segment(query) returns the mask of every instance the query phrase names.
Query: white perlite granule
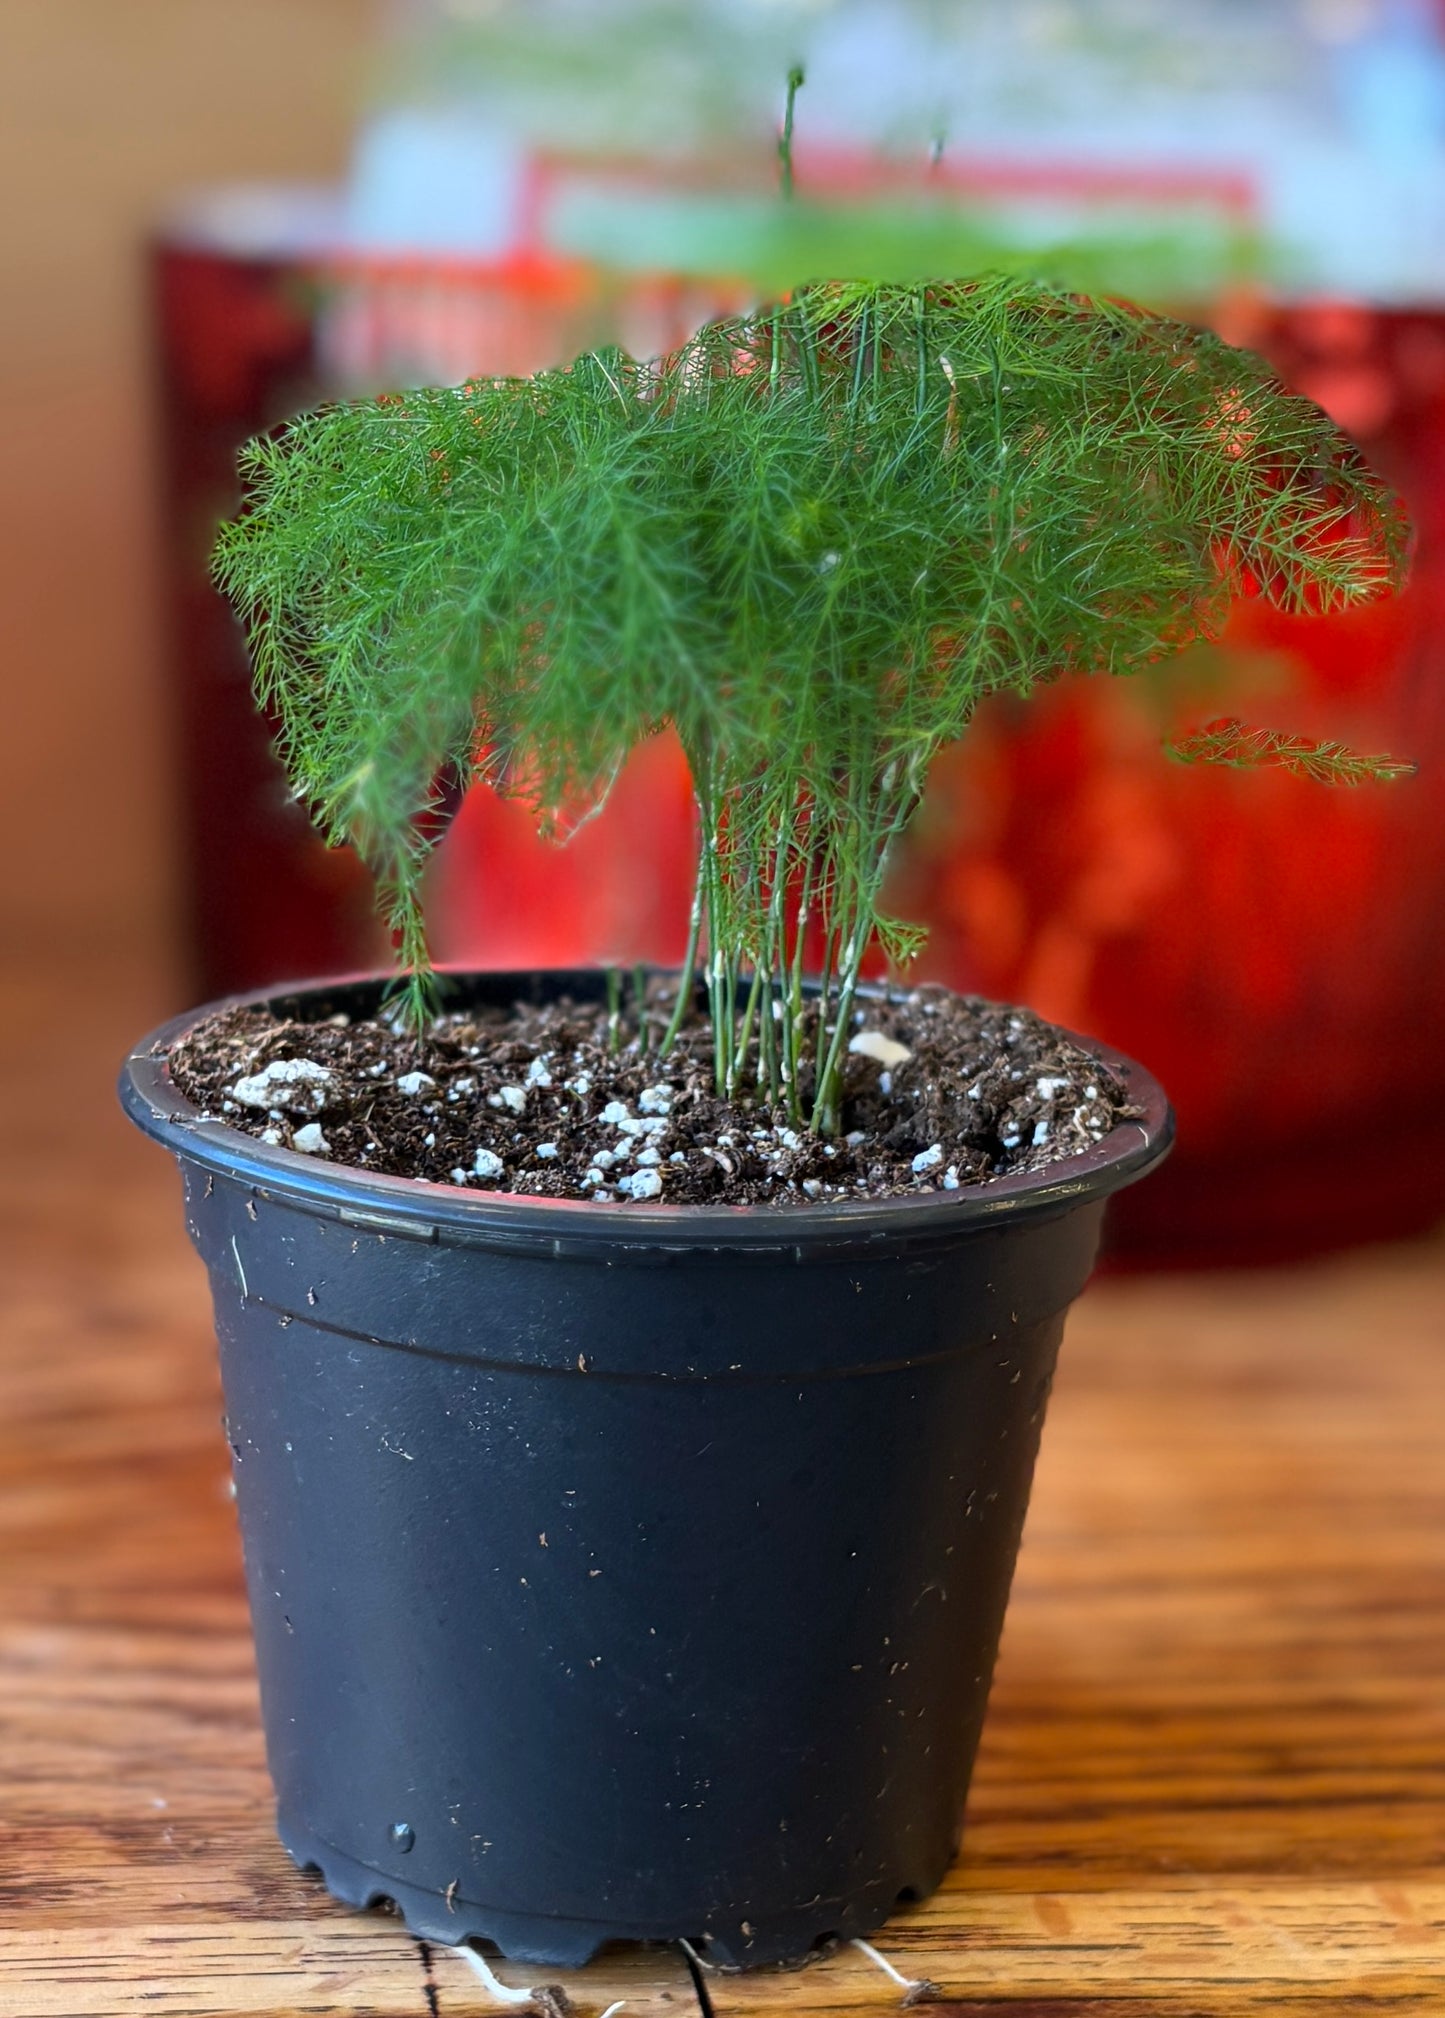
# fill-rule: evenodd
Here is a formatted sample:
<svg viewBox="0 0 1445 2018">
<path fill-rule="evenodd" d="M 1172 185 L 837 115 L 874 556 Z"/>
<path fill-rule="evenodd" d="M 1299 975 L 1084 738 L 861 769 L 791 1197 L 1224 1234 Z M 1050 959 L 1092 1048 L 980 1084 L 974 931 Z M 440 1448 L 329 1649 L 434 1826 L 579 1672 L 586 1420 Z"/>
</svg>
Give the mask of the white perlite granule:
<svg viewBox="0 0 1445 2018">
<path fill-rule="evenodd" d="M 241 1078 L 230 1090 L 230 1097 L 240 1104 L 272 1111 L 284 1111 L 316 1114 L 325 1107 L 333 1082 L 333 1075 L 327 1067 L 309 1058 L 276 1060 L 257 1073 Z"/>
<path fill-rule="evenodd" d="M 914 1056 L 910 1047 L 888 1037 L 883 1032 L 865 1029 L 854 1036 L 848 1046 L 850 1053 L 873 1059 L 881 1065 L 890 1068 L 907 1062 Z"/>
</svg>

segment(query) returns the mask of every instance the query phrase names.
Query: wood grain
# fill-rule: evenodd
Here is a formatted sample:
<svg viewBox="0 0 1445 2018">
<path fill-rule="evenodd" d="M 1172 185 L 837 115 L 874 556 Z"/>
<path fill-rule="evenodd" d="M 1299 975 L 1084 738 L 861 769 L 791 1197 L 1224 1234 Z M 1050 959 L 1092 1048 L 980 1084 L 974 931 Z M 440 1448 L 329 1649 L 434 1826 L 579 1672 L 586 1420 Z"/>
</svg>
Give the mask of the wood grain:
<svg viewBox="0 0 1445 2018">
<path fill-rule="evenodd" d="M 1445 1246 L 1437 1243 L 1360 1255 L 1294 1273 L 1100 1282 L 1086 1296 L 1067 1338 L 960 1861 L 941 1894 L 887 1928 L 876 1944 L 907 1976 L 931 1978 L 953 2018 L 1187 2018 L 1445 2012 Z M 109 1080 L 127 1041 L 168 1006 L 164 981 L 114 966 L 59 1013 L 38 984 L 0 983 L 0 1099 L 14 1142 L 0 1169 L 0 1447 L 0 2011 L 7 2018 L 298 2018 L 326 2012 L 433 2018 L 495 2008 L 461 1956 L 412 1942 L 388 1916 L 348 1914 L 287 1862 L 272 1833 L 202 1274 L 182 1236 L 174 1175 L 112 1112 Z M 896 2009 L 902 1993 L 855 1948 L 795 1975 L 707 1978 L 715 2018 Z M 697 2002 L 679 1957 L 633 1950 L 563 1980 L 582 2018 L 625 1998 L 628 2018 L 693 2018 Z"/>
</svg>

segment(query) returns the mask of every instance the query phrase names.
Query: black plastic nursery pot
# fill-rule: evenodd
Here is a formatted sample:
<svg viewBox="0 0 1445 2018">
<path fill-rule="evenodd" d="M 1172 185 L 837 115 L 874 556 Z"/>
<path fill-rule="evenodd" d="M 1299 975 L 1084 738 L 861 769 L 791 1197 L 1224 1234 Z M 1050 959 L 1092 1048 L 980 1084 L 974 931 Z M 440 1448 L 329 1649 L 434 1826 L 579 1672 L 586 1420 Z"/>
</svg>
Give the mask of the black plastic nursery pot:
<svg viewBox="0 0 1445 2018">
<path fill-rule="evenodd" d="M 205 1009 L 155 1031 L 127 1060 L 120 1087 L 129 1116 L 179 1158 L 188 1228 L 211 1276 L 270 1765 L 283 1844 L 348 1904 L 393 1900 L 414 1933 L 443 1943 L 485 1938 L 515 1960 L 575 1966 L 608 1940 L 688 1940 L 720 1966 L 792 1963 L 880 1925 L 899 1902 L 934 1890 L 955 1851 L 1065 1313 L 1092 1269 L 1106 1198 L 1164 1157 L 1173 1125 L 1161 1088 L 1137 1065 L 1107 1053 L 1141 1112 L 1089 1153 L 980 1188 L 864 1203 L 725 1208 L 561 1201 L 491 1194 L 367 1174 L 271 1146 L 201 1115 L 170 1083 L 165 1056 Z M 470 976 L 473 1001 L 597 996 L 597 974 Z M 307 1015 L 375 1009 L 381 984 L 363 980 L 249 997 Z"/>
</svg>

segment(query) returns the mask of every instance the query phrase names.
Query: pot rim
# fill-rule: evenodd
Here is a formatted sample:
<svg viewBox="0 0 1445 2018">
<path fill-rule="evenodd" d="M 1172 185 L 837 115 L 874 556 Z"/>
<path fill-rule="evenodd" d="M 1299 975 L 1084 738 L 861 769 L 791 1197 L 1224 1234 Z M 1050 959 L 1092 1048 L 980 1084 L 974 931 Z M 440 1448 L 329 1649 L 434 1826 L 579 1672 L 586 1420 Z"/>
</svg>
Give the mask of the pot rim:
<svg viewBox="0 0 1445 2018">
<path fill-rule="evenodd" d="M 200 1111 L 170 1080 L 167 1054 L 197 1023 L 223 1011 L 387 983 L 391 974 L 364 971 L 243 991 L 205 1004 L 161 1023 L 132 1047 L 122 1067 L 117 1091 L 124 1111 L 139 1128 L 179 1157 L 277 1198 L 377 1231 L 436 1242 L 444 1233 L 448 1241 L 565 1252 L 602 1245 L 617 1249 L 817 1251 L 949 1239 L 994 1224 L 1049 1217 L 1106 1197 L 1143 1176 L 1168 1154 L 1175 1135 L 1174 1115 L 1163 1088 L 1144 1067 L 1111 1047 L 1053 1025 L 1095 1052 L 1121 1078 L 1142 1114 L 1118 1123 L 1100 1144 L 1037 1170 L 1009 1175 L 981 1186 L 837 1203 L 716 1205 L 597 1202 L 489 1192 L 365 1171 L 268 1144 Z M 439 969 L 444 974 L 567 986 L 601 974 L 602 968 L 481 968 L 459 965 Z"/>
</svg>

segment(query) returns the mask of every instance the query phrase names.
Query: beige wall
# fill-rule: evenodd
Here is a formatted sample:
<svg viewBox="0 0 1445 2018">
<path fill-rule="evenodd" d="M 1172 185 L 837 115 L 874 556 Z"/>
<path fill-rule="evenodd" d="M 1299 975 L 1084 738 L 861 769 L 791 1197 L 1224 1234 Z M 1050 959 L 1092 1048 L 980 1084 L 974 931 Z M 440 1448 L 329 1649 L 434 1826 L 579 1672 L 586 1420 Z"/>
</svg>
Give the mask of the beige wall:
<svg viewBox="0 0 1445 2018">
<path fill-rule="evenodd" d="M 147 369 L 140 248 L 148 219 L 178 189 L 233 177 L 333 177 L 343 165 L 374 8 L 370 0 L 0 0 L 0 683 L 0 940 L 8 962 L 42 958 L 53 932 L 95 940 L 128 933 L 164 950 L 169 923 L 169 798 L 165 722 L 158 719 Z"/>
</svg>

